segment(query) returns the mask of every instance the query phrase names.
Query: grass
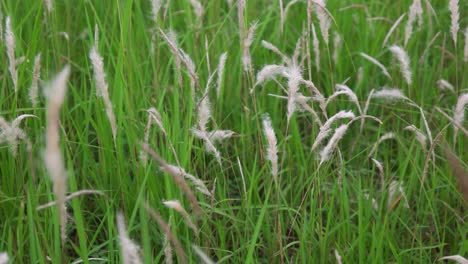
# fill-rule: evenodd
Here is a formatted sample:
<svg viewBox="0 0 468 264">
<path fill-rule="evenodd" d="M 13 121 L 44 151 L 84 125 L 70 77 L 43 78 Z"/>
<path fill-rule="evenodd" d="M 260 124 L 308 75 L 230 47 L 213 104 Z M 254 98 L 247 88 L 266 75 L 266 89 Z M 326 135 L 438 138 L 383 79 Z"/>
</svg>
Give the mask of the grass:
<svg viewBox="0 0 468 264">
<path fill-rule="evenodd" d="M 16 57 L 25 56 L 26 61 L 18 66 L 18 90 L 16 94 L 8 70 L 8 59 L 4 42 L 0 42 L 0 59 L 3 69 L 0 81 L 0 115 L 9 121 L 22 114 L 32 114 L 38 117 L 25 119 L 20 126 L 32 142 L 32 161 L 28 157 L 26 144 L 21 143 L 17 155 L 13 156 L 7 143 L 0 144 L 0 252 L 7 252 L 12 263 L 118 263 L 121 258 L 116 216 L 123 211 L 130 238 L 141 246 L 141 256 L 145 263 L 164 262 L 164 233 L 145 208 L 146 203 L 160 213 L 192 262 L 199 262 L 192 243 L 218 263 L 334 263 L 336 249 L 345 263 L 432 263 L 446 255 L 468 255 L 466 208 L 442 149 L 436 145 L 434 162 L 430 159 L 427 179 L 422 183 L 426 154 L 412 132 L 403 129 L 411 124 L 425 132 L 421 112 L 403 102 L 386 103 L 381 100 L 372 100 L 367 114 L 382 119 L 382 125 L 368 119 L 361 134 L 358 122 L 350 127 L 330 160 L 320 165 L 319 150 L 310 150 L 319 129 L 310 114 L 296 112 L 287 125 L 287 101 L 268 94 L 285 95 L 277 82 L 271 81 L 249 93 L 255 82 L 254 76 L 242 71 L 236 4 L 230 7 L 226 1 L 201 1 L 206 11 L 199 25 L 189 1 L 171 1 L 166 18 L 152 21 L 150 1 L 56 1 L 52 13 L 47 12 L 42 1 L 5 0 L 0 5 L 4 20 L 10 15 L 16 40 Z M 363 1 L 364 8 L 340 9 L 358 2 L 347 1 L 327 1 L 327 8 L 334 18 L 330 32 L 340 34 L 344 44 L 338 50 L 337 61 L 333 61 L 333 33 L 328 49 L 323 41 L 315 13 L 313 19 L 321 45 L 319 72 L 312 51 L 311 68 L 305 63 L 304 78 L 312 80 L 325 97 L 333 95 L 335 84 L 345 82 L 355 92 L 363 106 L 371 89 L 387 86 L 400 88 L 406 96 L 423 108 L 433 136 L 452 148 L 466 166 L 466 137 L 461 133 L 454 139 L 452 125 L 436 109 L 436 105 L 452 117 L 458 95 L 466 93 L 468 85 L 467 63 L 463 61 L 463 33 L 459 32 L 456 48 L 451 37 L 448 1 L 433 1 L 434 16 L 423 2 L 423 27 L 414 32 L 405 49 L 410 58 L 413 83 L 408 86 L 388 48 L 394 44 L 403 45 L 406 17 L 389 38 L 387 47 L 380 46 L 393 22 L 409 9 L 412 1 Z M 41 96 L 37 107 L 33 108 L 28 98 L 34 59 L 41 52 L 41 88 L 67 64 L 71 66 L 68 94 L 61 110 L 61 147 L 68 175 L 68 193 L 86 189 L 102 191 L 105 196 L 85 195 L 68 201 L 67 243 L 61 244 L 58 210 L 54 206 L 37 212 L 37 207 L 56 199 L 44 162 L 46 119 L 46 99 Z M 228 52 L 225 76 L 219 100 L 213 87 L 208 94 L 213 107 L 209 129 L 227 129 L 237 132 L 235 136 L 216 145 L 221 154 L 221 164 L 189 130 L 197 124 L 197 102 L 192 100 L 189 75 L 182 68 L 183 86 L 178 85 L 174 58 L 157 27 L 176 30 L 181 48 L 194 60 L 201 87 L 205 86 L 209 76 L 207 59 L 213 72 L 222 53 Z M 278 1 L 246 1 L 245 29 L 258 20 L 256 37 L 250 49 L 255 74 L 266 64 L 280 64 L 281 58 L 261 46 L 261 39 L 271 42 L 287 55 L 292 55 L 303 28 L 307 28 L 306 4 L 300 1 L 288 10 L 284 32 L 280 33 L 280 11 Z M 147 118 L 146 108 L 155 107 L 161 114 L 167 137 L 154 125 L 150 132 L 149 147 L 171 164 L 176 164 L 203 180 L 210 190 L 215 189 L 213 199 L 195 192 L 204 214 L 193 217 L 199 228 L 199 234 L 193 232 L 180 214 L 165 207 L 161 201 L 178 199 L 191 214 L 189 201 L 170 176 L 161 171 L 154 160 L 143 166 L 139 159 Z M 93 69 L 88 55 L 93 45 L 95 24 L 99 29 L 99 44 L 118 129 L 115 146 L 103 101 L 96 96 Z M 262 119 L 267 112 L 270 116 L 278 141 L 279 168 L 278 183 L 274 182 L 265 152 L 268 144 L 262 130 Z M 396 138 L 382 142 L 373 157 L 383 164 L 386 185 L 382 193 L 378 170 L 367 156 L 379 136 L 394 131 Z M 387 207 L 388 187 L 393 180 L 402 182 L 410 206 L 406 208 L 403 199 Z M 328 117 L 342 110 L 351 110 L 358 115 L 356 106 L 341 95 L 327 107 Z M 370 55 L 387 67 L 392 80 L 383 75 L 380 69 L 361 56 L 360 51 Z M 447 80 L 456 87 L 454 93 L 440 91 L 436 84 L 439 79 Z M 467 3 L 460 1 L 461 31 L 466 25 Z M 389 20 L 368 21 L 368 17 L 384 17 Z M 311 97 L 310 91 L 301 85 L 300 92 Z M 279 84 L 287 88 L 287 81 L 278 77 Z M 438 38 L 428 47 L 431 40 L 439 32 Z M 377 210 L 367 196 L 375 199 Z M 171 151 L 171 142 L 178 158 Z"/>
</svg>

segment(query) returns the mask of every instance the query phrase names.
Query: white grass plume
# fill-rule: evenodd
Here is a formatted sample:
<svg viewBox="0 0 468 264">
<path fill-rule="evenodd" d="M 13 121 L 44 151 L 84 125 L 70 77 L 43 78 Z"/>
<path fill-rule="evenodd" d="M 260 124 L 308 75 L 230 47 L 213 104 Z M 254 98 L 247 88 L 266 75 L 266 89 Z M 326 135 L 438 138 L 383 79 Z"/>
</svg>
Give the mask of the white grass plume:
<svg viewBox="0 0 468 264">
<path fill-rule="evenodd" d="M 22 120 L 29 117 L 37 117 L 29 114 L 24 114 L 19 116 L 9 123 L 0 115 L 0 144 L 5 142 L 9 145 L 9 149 L 13 156 L 16 157 L 18 149 L 19 141 L 20 140 L 24 141 L 26 144 L 28 152 L 31 152 L 32 148 L 31 142 L 30 142 L 26 133 L 19 126 Z"/>
<path fill-rule="evenodd" d="M 267 65 L 262 68 L 257 74 L 256 78 L 256 82 L 255 86 L 259 85 L 265 82 L 274 78 L 278 75 L 284 75 L 288 68 L 284 66 L 272 64 L 273 65 Z M 253 90 L 252 88 L 251 93 Z"/>
<path fill-rule="evenodd" d="M 333 48 L 334 46 L 333 53 L 332 57 L 335 64 L 335 66 L 338 62 L 338 58 L 339 52 L 341 50 L 343 42 L 342 38 L 340 34 L 334 31 Z"/>
<path fill-rule="evenodd" d="M 257 26 L 257 22 L 254 22 L 249 29 L 245 38 L 243 41 L 243 47 L 242 52 L 243 50 L 242 58 L 242 62 L 243 68 L 245 72 L 250 72 L 253 70 L 252 65 L 252 60 L 250 51 L 250 47 L 254 41 L 255 33 Z"/>
<path fill-rule="evenodd" d="M 395 197 L 397 193 L 401 193 L 400 194 L 403 198 L 405 204 L 403 205 L 407 208 L 409 208 L 409 206 L 407 198 L 404 190 L 403 183 L 404 182 L 396 181 L 392 181 L 389 187 L 388 193 L 388 197 L 387 204 L 388 209 L 391 209 L 392 205 L 394 204 L 396 200 Z"/>
<path fill-rule="evenodd" d="M 70 73 L 70 66 L 67 65 L 50 83 L 47 90 L 47 120 L 46 147 L 44 157 L 46 167 L 49 175 L 53 183 L 53 189 L 56 197 L 59 216 L 60 229 L 62 244 L 64 244 L 66 237 L 66 228 L 67 218 L 65 201 L 66 203 L 67 181 L 67 175 L 60 149 L 60 109 L 64 101 L 67 89 L 67 83 Z"/>
<path fill-rule="evenodd" d="M 441 91 L 443 91 L 447 90 L 451 92 L 455 92 L 454 86 L 446 80 L 442 79 L 441 79 L 436 82 L 436 83 L 438 87 Z"/>
<path fill-rule="evenodd" d="M 48 13 L 51 13 L 53 10 L 53 3 L 52 1 L 54 0 L 44 0 L 44 4 Z"/>
<path fill-rule="evenodd" d="M 410 59 L 408 55 L 404 49 L 396 45 L 392 45 L 389 49 L 393 54 L 395 58 L 399 61 L 400 67 L 400 71 L 402 74 L 407 84 L 410 85 L 412 84 L 412 75 L 410 67 Z"/>
<path fill-rule="evenodd" d="M 218 99 L 221 93 L 221 89 L 224 75 L 224 71 L 227 58 L 228 55 L 226 51 L 225 53 L 224 53 L 220 56 L 219 61 L 217 73 L 218 73 L 217 86 L 216 91 Z"/>
<path fill-rule="evenodd" d="M 275 182 L 277 182 L 278 174 L 278 157 L 277 140 L 275 132 L 272 126 L 271 120 L 269 116 L 265 115 L 263 118 L 263 125 L 265 137 L 267 139 L 268 145 L 266 151 L 266 155 L 268 160 L 270 161 L 272 169 L 272 175 Z"/>
<path fill-rule="evenodd" d="M 325 0 L 315 0 L 314 3 L 315 1 L 316 14 L 318 18 L 321 32 L 323 38 L 327 46 L 328 46 L 329 40 L 329 30 L 331 26 L 330 18 L 329 18 L 325 8 L 326 8 L 326 4 Z"/>
<path fill-rule="evenodd" d="M 379 140 L 375 142 L 368 156 L 369 159 L 372 158 L 372 157 L 377 150 L 381 143 L 385 141 L 390 139 L 394 139 L 396 137 L 395 133 L 391 132 L 387 132 L 379 138 Z"/>
<path fill-rule="evenodd" d="M 163 170 L 169 173 L 175 173 L 179 176 L 189 180 L 195 187 L 198 191 L 208 196 L 212 195 L 204 183 L 199 179 L 193 175 L 186 172 L 183 168 L 173 165 L 167 164 L 166 167 L 161 167 L 162 169 Z"/>
<path fill-rule="evenodd" d="M 404 45 L 405 46 L 406 46 L 412 34 L 413 30 L 413 25 L 417 17 L 418 21 L 419 29 L 422 25 L 422 16 L 423 10 L 421 6 L 421 0 L 414 0 L 412 4 L 409 9 L 409 13 L 408 20 L 407 24 L 405 28 Z"/>
<path fill-rule="evenodd" d="M 458 0 L 450 0 L 449 3 L 449 7 L 451 19 L 451 25 L 450 29 L 453 41 L 454 41 L 455 47 L 457 44 L 457 34 L 459 30 L 459 15 L 460 17 L 459 11 Z"/>
<path fill-rule="evenodd" d="M 375 58 L 368 55 L 362 52 L 358 54 L 362 55 L 361 56 L 375 65 L 379 68 L 380 68 L 383 74 L 391 80 L 393 80 L 392 79 L 388 71 L 384 65 L 382 64 L 376 59 Z"/>
<path fill-rule="evenodd" d="M 289 67 L 288 76 L 288 94 L 287 115 L 287 123 L 289 124 L 290 120 L 292 116 L 296 110 L 296 97 L 299 90 L 301 79 L 302 81 L 302 76 L 301 69 L 297 66 L 293 65 Z"/>
<path fill-rule="evenodd" d="M 405 96 L 401 90 L 395 88 L 391 88 L 383 87 L 384 88 L 380 90 L 373 93 L 372 98 L 376 98 L 385 100 L 389 102 L 396 101 L 405 100 L 409 100 L 409 98 Z"/>
<path fill-rule="evenodd" d="M 0 255 L 0 264 L 8 264 L 9 262 L 9 258 L 7 253 L 5 252 L 1 252 Z"/>
<path fill-rule="evenodd" d="M 355 104 L 358 109 L 360 115 L 362 115 L 364 114 L 361 108 L 357 95 L 347 86 L 343 84 L 335 84 L 336 90 L 337 91 L 328 98 L 326 103 L 327 105 L 338 96 L 341 95 L 346 95 L 349 99 L 349 100 Z"/>
<path fill-rule="evenodd" d="M 412 125 L 405 127 L 404 130 L 410 131 L 414 133 L 417 140 L 421 145 L 424 151 L 428 150 L 427 149 L 427 136 L 419 129 L 415 126 L 413 125 Z"/>
<path fill-rule="evenodd" d="M 203 5 L 197 0 L 190 0 L 190 4 L 191 4 L 194 10 L 194 12 L 198 21 L 200 24 L 200 26 L 205 12 Z"/>
<path fill-rule="evenodd" d="M 317 70 L 318 73 L 320 70 L 320 47 L 319 40 L 316 33 L 315 27 L 312 23 L 312 37 L 314 54 L 315 58 L 315 62 Z"/>
<path fill-rule="evenodd" d="M 108 89 L 108 85 L 106 81 L 106 75 L 104 69 L 104 64 L 103 59 L 98 50 L 95 42 L 95 45 L 91 48 L 89 56 L 93 67 L 94 79 L 95 80 L 96 92 L 98 96 L 102 97 L 106 109 L 106 113 L 110 123 L 111 127 L 114 144 L 116 143 L 117 131 L 117 125 L 116 120 L 111 101 L 109 95 Z"/>
<path fill-rule="evenodd" d="M 18 92 L 18 76 L 17 67 L 20 63 L 20 60 L 17 60 L 15 56 L 15 46 L 16 48 L 15 40 L 15 36 L 12 27 L 11 23 L 11 19 L 9 16 L 6 18 L 5 25 L 5 43 L 7 51 L 7 55 L 9 60 L 9 66 L 8 68 L 12 79 L 15 92 L 15 93 Z"/>
<path fill-rule="evenodd" d="M 339 142 L 343 137 L 347 131 L 349 127 L 349 125 L 345 124 L 338 127 L 335 131 L 335 132 L 331 138 L 328 143 L 320 153 L 320 164 L 322 164 L 325 162 L 329 161 L 333 152 L 336 148 Z"/>
<path fill-rule="evenodd" d="M 238 20 L 239 34 L 239 38 L 241 46 L 241 50 L 243 48 L 244 36 L 245 32 L 244 34 L 245 29 L 244 28 L 244 21 L 245 3 L 246 5 L 245 0 L 238 0 Z"/>
<path fill-rule="evenodd" d="M 381 162 L 373 158 L 371 158 L 372 161 L 377 169 L 379 173 L 379 176 L 381 180 L 381 184 L 382 192 L 385 185 L 385 177 L 384 168 Z"/>
<path fill-rule="evenodd" d="M 151 126 L 154 124 L 156 124 L 163 134 L 165 136 L 167 135 L 166 130 L 165 130 L 163 125 L 161 116 L 159 112 L 153 107 L 152 107 L 147 110 L 148 115 L 148 119 L 147 124 L 145 130 L 144 143 L 148 144 L 149 142 L 149 137 Z M 146 163 L 147 165 L 148 156 L 147 158 L 147 153 L 141 150 L 140 155 L 140 159 L 145 167 Z"/>
<path fill-rule="evenodd" d="M 382 48 L 385 47 L 391 35 L 397 27 L 401 22 L 406 14 L 402 14 L 395 22 L 387 33 L 382 44 Z"/>
<path fill-rule="evenodd" d="M 191 219 L 190 215 L 187 212 L 178 200 L 167 200 L 169 201 L 164 201 L 162 202 L 165 206 L 174 210 L 181 214 L 185 220 L 187 225 L 196 233 L 198 233 L 198 229 L 197 227 Z"/>
<path fill-rule="evenodd" d="M 284 63 L 289 64 L 287 65 L 291 64 L 291 61 L 289 57 L 287 56 L 276 47 L 276 46 L 269 42 L 264 40 L 262 40 L 261 43 L 263 47 L 275 53 L 281 57 Z"/>
<path fill-rule="evenodd" d="M 215 264 L 215 262 L 208 257 L 200 248 L 192 244 L 192 247 L 194 251 L 200 258 L 203 262 L 203 263 L 208 264 Z"/>
<path fill-rule="evenodd" d="M 460 95 L 457 101 L 457 103 L 455 109 L 453 118 L 456 123 L 461 124 L 462 124 L 465 118 L 465 107 L 467 106 L 468 102 L 468 93 L 463 93 L 465 94 Z M 454 135 L 456 136 L 458 133 L 459 128 L 455 126 L 454 129 Z"/>
<path fill-rule="evenodd" d="M 355 117 L 354 113 L 351 111 L 347 111 L 341 110 L 326 121 L 323 126 L 320 127 L 319 132 L 312 146 L 312 150 L 315 150 L 323 141 L 325 139 L 330 135 L 332 131 L 331 126 L 334 122 L 340 119 L 354 119 Z"/>
<path fill-rule="evenodd" d="M 159 20 L 158 19 L 159 12 L 162 6 L 162 0 L 151 0 L 151 4 L 152 18 L 155 23 Z"/>
<path fill-rule="evenodd" d="M 33 70 L 33 75 L 30 89 L 29 94 L 29 98 L 33 106 L 33 107 L 37 107 L 38 101 L 37 102 L 38 92 L 38 86 L 40 78 L 41 64 L 41 55 L 40 53 L 35 56 Z"/>
<path fill-rule="evenodd" d="M 165 233 L 164 238 L 163 245 L 164 249 L 164 253 L 165 261 L 166 264 L 172 264 L 173 262 L 173 258 L 172 247 L 167 235 Z M 169 231 L 170 229 L 170 224 L 169 222 L 168 225 Z M 170 218 L 169 221 L 170 222 Z"/>
<path fill-rule="evenodd" d="M 174 62 L 176 66 L 176 70 L 177 74 L 178 82 L 179 87 L 182 87 L 183 83 L 181 69 L 181 57 L 177 55 L 176 55 L 178 50 L 174 51 L 176 52 L 175 54 L 172 46 L 171 48 L 171 44 L 169 45 L 174 56 Z M 170 29 L 167 33 L 167 39 L 176 47 L 180 46 L 179 45 L 177 39 L 177 34 L 175 31 L 171 30 Z"/>
<path fill-rule="evenodd" d="M 124 217 L 122 213 L 117 213 L 117 225 L 119 236 L 120 245 L 122 257 L 122 264 L 138 264 L 143 263 L 139 253 L 140 249 L 138 245 L 128 237 L 127 228 L 125 222 Z"/>
<path fill-rule="evenodd" d="M 195 98 L 195 89 L 199 84 L 199 79 L 197 74 L 195 65 L 189 55 L 182 50 L 175 41 L 175 33 L 170 33 L 170 30 L 167 34 L 160 28 L 160 32 L 163 38 L 169 46 L 170 49 L 174 57 L 178 58 L 179 61 L 186 67 L 191 83 L 192 97 Z M 177 64 L 177 59 L 176 62 Z"/>
<path fill-rule="evenodd" d="M 334 252 L 337 263 L 338 264 L 342 264 L 342 258 L 338 251 L 335 249 Z"/>
<path fill-rule="evenodd" d="M 438 261 L 446 260 L 450 260 L 454 261 L 459 264 L 468 264 L 468 259 L 467 259 L 460 255 L 454 255 L 450 256 L 446 256 L 438 259 Z"/>
</svg>

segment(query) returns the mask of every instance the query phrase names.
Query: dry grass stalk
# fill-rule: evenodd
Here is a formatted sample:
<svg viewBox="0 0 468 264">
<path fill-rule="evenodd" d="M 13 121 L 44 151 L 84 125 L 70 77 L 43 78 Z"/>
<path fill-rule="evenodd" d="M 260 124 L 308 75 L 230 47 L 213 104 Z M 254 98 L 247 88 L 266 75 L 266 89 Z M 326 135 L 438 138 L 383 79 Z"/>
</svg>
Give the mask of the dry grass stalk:
<svg viewBox="0 0 468 264">
<path fill-rule="evenodd" d="M 422 16 L 423 10 L 421 4 L 421 0 L 414 0 L 412 4 L 409 9 L 409 13 L 408 20 L 407 24 L 405 28 L 404 45 L 405 46 L 406 46 L 412 34 L 413 30 L 413 24 L 415 21 L 417 17 L 418 19 L 418 25 L 420 29 L 422 25 Z"/>
<path fill-rule="evenodd" d="M 445 147 L 445 155 L 450 166 L 452 171 L 452 173 L 455 177 L 457 181 L 459 189 L 463 196 L 466 203 L 468 203 L 468 171 L 465 170 L 460 160 L 454 152 L 447 147 Z"/>
<path fill-rule="evenodd" d="M 117 213 L 117 225 L 119 236 L 121 250 L 122 258 L 122 264 L 138 264 L 143 263 L 139 253 L 140 249 L 138 245 L 128 237 L 127 228 L 125 222 L 124 217 L 122 213 Z"/>
<path fill-rule="evenodd" d="M 279 168 L 278 161 L 278 157 L 277 140 L 275 132 L 272 126 L 271 120 L 269 116 L 265 115 L 263 119 L 263 123 L 265 138 L 267 139 L 268 145 L 266 150 L 266 154 L 267 158 L 270 162 L 272 167 L 272 175 L 275 182 L 277 182 L 278 178 L 278 166 Z"/>
<path fill-rule="evenodd" d="M 216 91 L 218 99 L 219 98 L 221 93 L 221 89 L 223 80 L 225 66 L 227 58 L 227 51 L 220 56 L 219 61 L 217 73 L 218 73 L 217 86 Z"/>
<path fill-rule="evenodd" d="M 393 54 L 395 58 L 399 61 L 400 67 L 400 71 L 402 74 L 407 84 L 410 85 L 412 84 L 412 75 L 410 67 L 410 59 L 408 55 L 404 49 L 396 45 L 392 45 L 389 49 Z"/>
<path fill-rule="evenodd" d="M 16 157 L 19 143 L 18 140 L 23 140 L 26 144 L 28 153 L 32 151 L 32 146 L 27 135 L 19 126 L 22 120 L 26 118 L 32 117 L 36 117 L 38 116 L 28 114 L 24 114 L 19 116 L 9 123 L 0 115 L 0 144 L 7 142 L 9 146 L 10 151 L 12 155 Z"/>
<path fill-rule="evenodd" d="M 72 193 L 67 196 L 66 196 L 65 200 L 66 202 L 74 198 L 84 195 L 91 195 L 89 194 L 102 196 L 106 195 L 103 192 L 94 190 L 81 190 Z M 36 210 L 39 211 L 53 206 L 58 204 L 58 201 L 53 201 L 37 207 Z"/>
<path fill-rule="evenodd" d="M 198 229 L 194 222 L 191 219 L 189 215 L 178 200 L 170 200 L 168 201 L 163 201 L 163 204 L 167 207 L 173 209 L 182 215 L 186 222 L 189 227 L 196 233 L 198 233 Z"/>
<path fill-rule="evenodd" d="M 349 127 L 349 125 L 345 124 L 338 127 L 326 146 L 324 147 L 320 153 L 320 165 L 327 161 L 331 158 L 331 155 L 336 148 L 340 140 L 342 139 Z"/>
<path fill-rule="evenodd" d="M 29 98 L 33 106 L 33 107 L 37 107 L 38 101 L 37 102 L 38 92 L 38 84 L 40 79 L 41 63 L 41 55 L 40 53 L 35 56 L 33 70 L 33 76 L 29 93 Z"/>
<path fill-rule="evenodd" d="M 67 221 L 66 206 L 67 179 L 67 175 L 62 158 L 60 148 L 60 109 L 64 101 L 67 89 L 67 83 L 70 73 L 70 66 L 67 65 L 51 82 L 46 90 L 48 99 L 47 108 L 47 121 L 46 144 L 45 154 L 44 156 L 46 168 L 53 183 L 53 190 L 56 197 L 59 216 L 60 229 L 62 244 L 64 244 L 66 239 L 66 225 Z"/>
<path fill-rule="evenodd" d="M 18 92 L 18 75 L 17 68 L 19 64 L 24 60 L 20 59 L 16 59 L 15 52 L 15 46 L 16 48 L 15 40 L 15 36 L 12 27 L 11 23 L 11 19 L 9 16 L 6 18 L 5 25 L 5 45 L 7 50 L 7 54 L 9 61 L 9 66 L 8 68 L 13 82 L 15 93 Z"/>
<path fill-rule="evenodd" d="M 391 35 L 397 27 L 401 22 L 406 14 L 404 14 L 400 16 L 395 22 L 387 33 L 382 44 L 382 48 L 385 47 Z"/>
<path fill-rule="evenodd" d="M 451 260 L 457 262 L 459 264 L 468 264 L 468 259 L 467 259 L 460 255 L 454 255 L 450 256 L 446 256 L 438 259 L 438 261 L 447 260 Z"/>
<path fill-rule="evenodd" d="M 176 66 L 176 70 L 177 74 L 178 82 L 179 87 L 182 87 L 183 84 L 181 68 L 181 57 L 177 55 L 173 52 L 174 56 L 174 61 Z M 177 47 L 179 46 L 177 39 L 177 34 L 175 31 L 171 30 L 169 30 L 167 34 L 168 39 Z M 173 51 L 172 47 L 171 50 L 172 51 Z M 192 91 L 193 93 L 193 88 Z"/>
<path fill-rule="evenodd" d="M 109 120 L 111 127 L 114 144 L 116 144 L 117 130 L 117 125 L 116 120 L 111 101 L 109 95 L 108 89 L 108 85 L 106 81 L 106 75 L 104 69 L 104 64 L 103 59 L 98 50 L 98 46 L 94 42 L 94 46 L 91 48 L 89 56 L 92 64 L 96 89 L 96 94 L 103 99 L 106 110 L 106 114 Z"/>
<path fill-rule="evenodd" d="M 379 61 L 372 57 L 366 54 L 361 52 L 360 55 L 364 58 L 372 63 L 381 69 L 382 73 L 391 80 L 393 80 L 392 79 L 388 71 L 384 65 L 379 62 Z"/>
<path fill-rule="evenodd" d="M 169 224 L 168 224 L 163 220 L 162 216 L 147 204 L 146 203 L 145 207 L 147 211 L 150 215 L 157 223 L 160 226 L 168 240 L 173 244 L 175 250 L 178 257 L 179 257 L 180 263 L 185 264 L 189 263 L 188 262 L 186 256 L 186 255 L 181 244 L 171 231 Z"/>
<path fill-rule="evenodd" d="M 280 33 L 283 33 L 285 20 L 286 17 L 284 8 L 283 4 L 283 0 L 279 0 L 280 16 Z"/>
<path fill-rule="evenodd" d="M 454 41 L 455 46 L 457 46 L 457 34 L 459 30 L 460 26 L 459 25 L 459 15 L 460 17 L 459 11 L 458 0 L 450 0 L 449 3 L 449 7 L 451 19 L 451 25 L 450 29 L 453 41 Z"/>
<path fill-rule="evenodd" d="M 460 95 L 457 101 L 456 107 L 455 107 L 453 119 L 456 123 L 461 124 L 462 124 L 465 118 L 465 108 L 468 104 L 468 93 L 466 93 L 461 95 Z M 457 126 L 455 126 L 454 129 L 454 136 L 456 136 L 457 135 L 459 130 Z"/>
<path fill-rule="evenodd" d="M 158 155 L 152 150 L 151 150 L 147 144 L 141 144 L 142 149 L 150 155 L 150 157 L 158 163 L 162 169 L 164 171 L 172 177 L 174 181 L 188 198 L 194 211 L 194 213 L 198 215 L 202 213 L 202 210 L 194 194 L 186 183 L 182 174 L 181 168 L 176 167 L 169 164 Z"/>
<path fill-rule="evenodd" d="M 205 264 L 214 264 L 216 263 L 197 246 L 192 244 L 192 247 L 195 252 Z"/>
</svg>

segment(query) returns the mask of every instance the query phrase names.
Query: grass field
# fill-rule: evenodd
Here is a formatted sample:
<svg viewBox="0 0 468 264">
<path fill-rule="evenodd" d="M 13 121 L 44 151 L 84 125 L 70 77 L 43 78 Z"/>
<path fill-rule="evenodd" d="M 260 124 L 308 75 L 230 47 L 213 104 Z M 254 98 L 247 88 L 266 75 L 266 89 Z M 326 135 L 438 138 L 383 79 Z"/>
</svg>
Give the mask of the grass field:
<svg viewBox="0 0 468 264">
<path fill-rule="evenodd" d="M 458 186 L 456 160 L 448 163 L 445 149 L 450 149 L 466 169 L 467 159 L 464 109 L 468 102 L 467 2 L 450 0 L 301 1 L 279 0 L 247 0 L 244 8 L 235 1 L 213 0 L 164 0 L 155 16 L 152 1 L 123 1 L 5 0 L 0 3 L 1 16 L 0 137 L 0 245 L 0 263 L 211 263 L 201 254 L 217 263 L 433 263 L 445 256 L 468 256 L 467 204 Z M 60 97 L 66 91 L 63 106 Z"/>
</svg>

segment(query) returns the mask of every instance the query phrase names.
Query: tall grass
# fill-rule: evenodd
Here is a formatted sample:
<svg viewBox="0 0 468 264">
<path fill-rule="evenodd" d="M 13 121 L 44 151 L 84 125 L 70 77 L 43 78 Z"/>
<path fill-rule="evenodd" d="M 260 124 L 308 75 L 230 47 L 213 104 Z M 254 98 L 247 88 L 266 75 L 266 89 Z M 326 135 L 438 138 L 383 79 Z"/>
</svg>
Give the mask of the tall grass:
<svg viewBox="0 0 468 264">
<path fill-rule="evenodd" d="M 0 2 L 1 33 L 0 123 L 0 263 L 269 263 L 431 263 L 441 260 L 461 261 L 468 256 L 466 206 L 466 115 L 468 78 L 466 1 L 304 1 L 278 0 L 224 1 L 193 0 L 101 1 L 45 1 L 5 0 Z"/>
</svg>

